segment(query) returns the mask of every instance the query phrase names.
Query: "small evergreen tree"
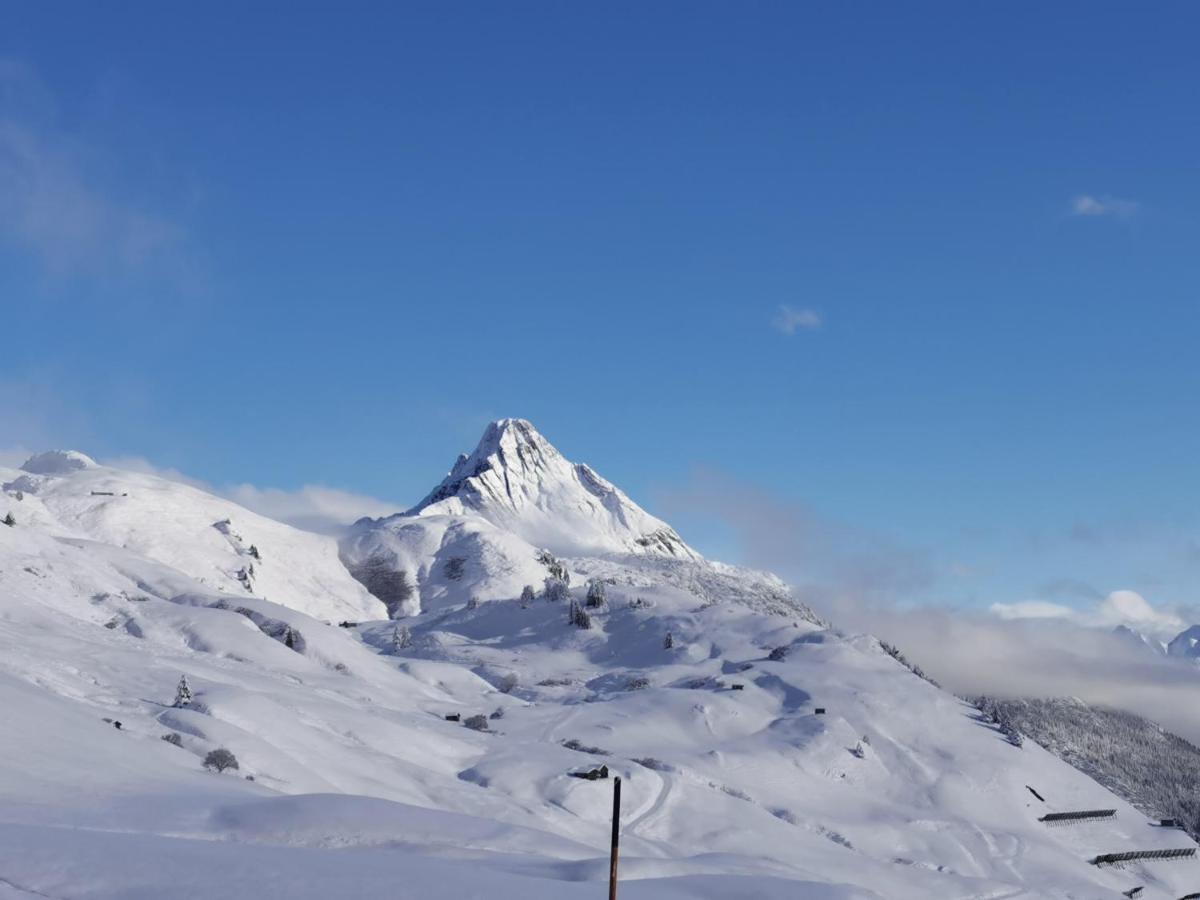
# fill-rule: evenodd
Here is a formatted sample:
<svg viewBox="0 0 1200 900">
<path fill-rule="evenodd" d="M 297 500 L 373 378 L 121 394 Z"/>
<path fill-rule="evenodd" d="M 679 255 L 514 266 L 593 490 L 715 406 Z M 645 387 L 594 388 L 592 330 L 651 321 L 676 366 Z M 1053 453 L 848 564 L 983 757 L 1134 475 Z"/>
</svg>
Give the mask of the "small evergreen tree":
<svg viewBox="0 0 1200 900">
<path fill-rule="evenodd" d="M 589 608 L 599 608 L 607 605 L 606 588 L 604 582 L 597 579 L 590 582 L 587 589 L 586 598 L 586 606 Z"/>
<path fill-rule="evenodd" d="M 285 634 L 285 638 L 284 642 L 286 647 L 290 649 L 295 649 L 295 636 L 291 627 L 287 627 Z"/>
<path fill-rule="evenodd" d="M 249 555 L 255 559 L 261 561 L 261 556 L 257 546 L 252 544 L 248 551 Z"/>
<path fill-rule="evenodd" d="M 185 675 L 181 675 L 180 681 L 177 686 L 177 691 L 173 706 L 176 708 L 182 708 L 188 706 L 193 698 L 193 693 L 188 683 Z"/>
<path fill-rule="evenodd" d="M 667 632 L 663 642 L 663 648 L 668 650 L 674 648 L 674 641 L 672 632 Z"/>
<path fill-rule="evenodd" d="M 526 584 L 522 590 L 520 597 L 520 603 L 523 608 L 527 608 L 530 603 L 535 599 L 535 590 L 533 586 Z"/>
<path fill-rule="evenodd" d="M 5 516 L 2 523 L 10 527 L 15 526 L 16 522 L 14 517 L 10 511 Z"/>
</svg>

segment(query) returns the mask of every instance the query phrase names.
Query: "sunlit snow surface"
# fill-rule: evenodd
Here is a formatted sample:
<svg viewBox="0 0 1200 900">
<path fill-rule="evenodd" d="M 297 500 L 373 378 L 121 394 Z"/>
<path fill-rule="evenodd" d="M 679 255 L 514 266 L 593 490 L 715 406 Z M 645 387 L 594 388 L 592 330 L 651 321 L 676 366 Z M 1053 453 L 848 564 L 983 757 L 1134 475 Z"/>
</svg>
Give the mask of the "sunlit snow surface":
<svg viewBox="0 0 1200 900">
<path fill-rule="evenodd" d="M 1148 826 L 1146 817 L 1031 742 L 1015 748 L 967 705 L 911 674 L 867 636 L 844 635 L 810 619 L 774 580 L 667 554 L 561 553 L 580 601 L 588 578 L 606 578 L 607 602 L 584 631 L 567 624 L 567 604 L 518 600 L 519 587 L 545 568 L 521 555 L 538 544 L 489 522 L 523 569 L 505 585 L 477 557 L 479 604 L 468 610 L 455 582 L 433 583 L 425 612 L 397 623 L 342 569 L 335 540 L 300 532 L 183 485 L 88 464 L 38 472 L 0 470 L 0 516 L 10 511 L 18 524 L 0 533 L 0 898 L 589 898 L 605 896 L 612 781 L 585 781 L 567 774 L 603 764 L 623 777 L 622 898 L 1105 898 L 1144 884 L 1143 898 L 1175 898 L 1200 889 L 1200 862 L 1183 860 L 1101 870 L 1087 863 L 1098 852 L 1195 846 L 1182 832 Z M 1117 808 L 1115 820 L 1053 829 L 1036 821 L 1046 811 Z M 200 762 L 216 746 L 232 750 L 241 768 L 218 776 Z M 444 719 L 500 712 L 484 733 Z M 190 708 L 170 707 L 181 673 L 196 692 Z M 174 731 L 182 748 L 160 740 Z"/>
</svg>

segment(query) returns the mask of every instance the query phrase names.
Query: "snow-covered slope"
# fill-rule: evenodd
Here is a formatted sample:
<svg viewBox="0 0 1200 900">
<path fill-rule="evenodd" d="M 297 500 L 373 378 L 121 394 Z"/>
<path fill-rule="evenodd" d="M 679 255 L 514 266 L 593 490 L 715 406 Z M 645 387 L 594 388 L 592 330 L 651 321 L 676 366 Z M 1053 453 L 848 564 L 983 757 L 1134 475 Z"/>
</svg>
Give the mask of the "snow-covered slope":
<svg viewBox="0 0 1200 900">
<path fill-rule="evenodd" d="M 18 471 L 0 470 L 0 483 L 14 501 L 13 516 L 55 534 L 85 538 L 121 547 L 190 575 L 202 586 L 239 595 L 255 594 L 318 617 L 333 620 L 383 616 L 383 606 L 347 573 L 340 561 L 336 539 L 294 529 L 188 485 L 150 475 L 100 466 L 83 454 L 72 451 L 53 451 L 33 457 Z"/>
<path fill-rule="evenodd" d="M 621 898 L 637 900 L 1032 898 L 1102 900 L 1143 885 L 1142 900 L 1172 900 L 1200 888 L 1200 863 L 1190 860 L 1101 868 L 1088 861 L 1103 852 L 1195 847 L 1181 832 L 1151 827 L 1134 808 L 1030 741 L 1015 747 L 972 707 L 910 673 L 869 636 L 842 634 L 805 615 L 777 581 L 713 563 L 647 553 L 576 555 L 535 567 L 565 566 L 576 576 L 563 599 L 485 593 L 478 604 L 444 601 L 396 622 L 381 617 L 346 628 L 325 624 L 323 587 L 300 581 L 294 596 L 263 599 L 238 584 L 199 582 L 206 531 L 178 528 L 158 541 L 72 492 L 111 484 L 134 499 L 149 483 L 88 464 L 0 494 L 0 518 L 11 511 L 17 523 L 0 534 L 0 899 L 231 898 L 580 899 L 604 895 L 612 782 L 571 777 L 602 765 L 623 777 Z M 539 548 L 480 515 L 433 513 L 405 518 L 446 522 L 421 537 L 454 546 L 475 541 L 517 555 Z M 1049 828 L 1037 819 L 1048 811 L 1115 808 L 1114 819 L 1071 828 Z M 272 546 L 243 513 L 228 513 L 236 529 L 260 548 L 265 566 L 289 549 Z M 215 748 L 228 748 L 240 763 L 237 771 L 205 772 L 200 761 Z M 176 516 L 188 518 L 194 497 L 163 487 Z M 196 694 L 186 705 L 172 705 L 181 674 Z M 585 607 L 588 628 L 569 622 L 572 603 Z M 466 555 L 491 570 L 496 584 L 499 561 Z"/>
</svg>

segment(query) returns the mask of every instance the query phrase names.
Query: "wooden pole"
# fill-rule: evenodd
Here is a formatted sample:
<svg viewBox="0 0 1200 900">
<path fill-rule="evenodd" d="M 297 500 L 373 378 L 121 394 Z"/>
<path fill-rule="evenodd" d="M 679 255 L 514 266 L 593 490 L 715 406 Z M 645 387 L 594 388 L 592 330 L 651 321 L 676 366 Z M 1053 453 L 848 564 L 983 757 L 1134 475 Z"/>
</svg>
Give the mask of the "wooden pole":
<svg viewBox="0 0 1200 900">
<path fill-rule="evenodd" d="M 610 867 L 609 900 L 616 900 L 617 894 L 619 835 L 619 822 L 621 798 L 621 778 L 617 776 L 614 781 Z"/>
</svg>

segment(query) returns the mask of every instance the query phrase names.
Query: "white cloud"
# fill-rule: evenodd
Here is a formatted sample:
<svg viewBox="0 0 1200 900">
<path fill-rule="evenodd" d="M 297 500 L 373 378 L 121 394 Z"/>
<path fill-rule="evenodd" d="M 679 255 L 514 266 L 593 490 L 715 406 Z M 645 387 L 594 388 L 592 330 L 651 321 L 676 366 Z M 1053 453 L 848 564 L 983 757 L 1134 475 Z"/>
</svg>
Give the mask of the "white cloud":
<svg viewBox="0 0 1200 900">
<path fill-rule="evenodd" d="M 1175 612 L 1156 608 L 1137 592 L 1120 589 L 1109 594 L 1093 606 L 1081 608 L 1035 600 L 1012 603 L 995 603 L 989 609 L 992 614 L 1003 620 L 1059 619 L 1081 627 L 1109 629 L 1123 625 L 1162 639 L 1170 639 L 1188 624 Z"/>
<path fill-rule="evenodd" d="M 1135 201 L 1117 198 L 1108 195 L 1098 196 L 1087 194 L 1081 194 L 1073 198 L 1070 209 L 1073 216 L 1100 217 L 1109 216 L 1117 218 L 1127 218 L 1135 214 L 1139 208 L 1139 204 Z"/>
<path fill-rule="evenodd" d="M 83 142 L 55 125 L 54 102 L 35 72 L 19 63 L 0 58 L 0 238 L 33 254 L 50 274 L 103 276 L 156 273 L 175 279 L 190 278 L 195 275 L 182 227 L 160 213 L 128 200 L 126 187 L 108 184 L 98 176 L 93 152 L 84 151 Z"/>
<path fill-rule="evenodd" d="M 781 305 L 771 322 L 772 327 L 779 332 L 786 335 L 792 335 L 801 330 L 815 330 L 821 327 L 822 321 L 820 314 L 811 309 L 796 309 L 788 305 Z"/>
<path fill-rule="evenodd" d="M 322 485 L 305 485 L 293 490 L 260 487 L 245 483 L 216 487 L 171 468 L 162 468 L 141 457 L 119 457 L 100 460 L 104 465 L 152 475 L 191 486 L 227 499 L 260 514 L 304 530 L 325 534 L 336 534 L 361 517 L 380 517 L 393 514 L 404 509 L 403 505 L 362 494 Z"/>
<path fill-rule="evenodd" d="M 369 496 L 320 485 L 306 485 L 291 491 L 275 488 L 260 488 L 247 483 L 219 488 L 218 493 L 258 513 L 302 529 L 322 533 L 335 533 L 364 516 L 376 518 L 393 514 L 406 508 L 400 505 Z"/>
<path fill-rule="evenodd" d="M 1014 603 L 996 603 L 991 605 L 990 611 L 999 618 L 1007 620 L 1024 619 L 1072 619 L 1076 611 L 1067 606 L 1041 601 L 1022 601 Z"/>
</svg>

